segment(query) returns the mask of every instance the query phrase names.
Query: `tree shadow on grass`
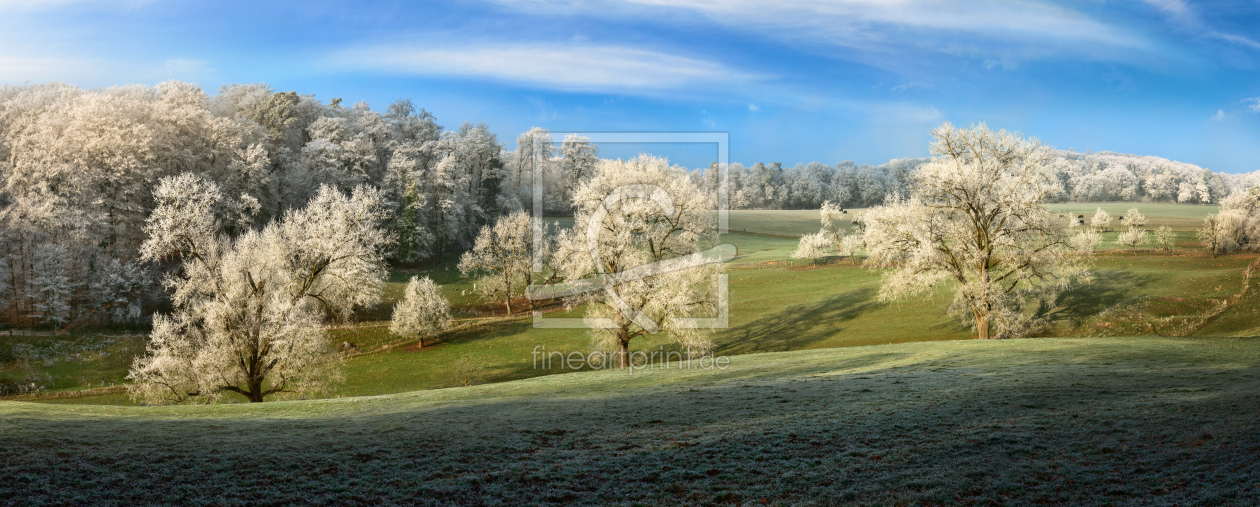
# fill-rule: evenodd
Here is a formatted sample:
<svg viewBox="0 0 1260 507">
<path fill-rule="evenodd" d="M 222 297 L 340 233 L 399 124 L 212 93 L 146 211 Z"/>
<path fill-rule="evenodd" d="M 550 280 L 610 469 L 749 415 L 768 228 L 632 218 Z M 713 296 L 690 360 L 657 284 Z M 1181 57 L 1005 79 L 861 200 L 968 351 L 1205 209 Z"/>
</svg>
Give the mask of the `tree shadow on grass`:
<svg viewBox="0 0 1260 507">
<path fill-rule="evenodd" d="M 1049 315 L 1050 321 L 1079 321 L 1095 315 L 1112 306 L 1135 299 L 1141 295 L 1142 290 L 1157 281 L 1155 276 L 1117 269 L 1096 269 L 1094 273 L 1094 281 L 1087 285 L 1078 285 L 1060 295 L 1057 308 Z"/>
<path fill-rule="evenodd" d="M 837 324 L 855 319 L 884 305 L 875 301 L 876 289 L 863 288 L 834 295 L 814 303 L 794 305 L 780 312 L 758 318 L 754 321 L 723 332 L 716 352 L 720 354 L 737 354 L 782 351 L 801 349 L 830 338 L 845 328 Z"/>
</svg>

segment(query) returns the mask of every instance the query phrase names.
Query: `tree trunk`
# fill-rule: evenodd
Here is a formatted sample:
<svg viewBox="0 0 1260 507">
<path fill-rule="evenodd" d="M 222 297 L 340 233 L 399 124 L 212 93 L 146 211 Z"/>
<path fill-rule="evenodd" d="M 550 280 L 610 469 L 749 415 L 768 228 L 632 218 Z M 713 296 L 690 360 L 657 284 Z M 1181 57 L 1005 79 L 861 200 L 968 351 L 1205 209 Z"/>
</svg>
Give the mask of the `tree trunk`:
<svg viewBox="0 0 1260 507">
<path fill-rule="evenodd" d="M 505 298 L 505 305 L 507 313 L 510 316 L 513 312 L 510 292 Z"/>
<path fill-rule="evenodd" d="M 264 402 L 264 396 L 262 390 L 262 380 L 260 379 L 256 381 L 251 380 L 249 383 L 249 392 L 245 394 L 250 403 Z"/>
<path fill-rule="evenodd" d="M 978 339 L 986 340 L 990 338 L 989 325 L 990 324 L 988 315 L 982 315 L 977 312 L 976 319 L 978 335 Z"/>
<path fill-rule="evenodd" d="M 628 340 L 622 339 L 618 341 L 620 345 L 619 358 L 619 363 L 621 368 L 625 368 L 629 367 Z"/>
</svg>

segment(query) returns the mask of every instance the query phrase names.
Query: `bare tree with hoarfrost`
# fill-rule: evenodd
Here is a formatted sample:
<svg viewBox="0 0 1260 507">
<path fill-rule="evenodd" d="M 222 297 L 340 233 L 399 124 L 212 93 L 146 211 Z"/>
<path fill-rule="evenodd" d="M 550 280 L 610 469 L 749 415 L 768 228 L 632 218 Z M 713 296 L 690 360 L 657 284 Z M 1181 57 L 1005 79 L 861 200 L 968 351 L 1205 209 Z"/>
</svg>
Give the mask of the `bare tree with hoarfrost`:
<svg viewBox="0 0 1260 507">
<path fill-rule="evenodd" d="M 132 397 L 151 402 L 215 401 L 232 391 L 255 403 L 274 395 L 289 396 L 320 391 L 339 379 L 339 355 L 332 349 L 321 323 L 328 317 L 346 319 L 354 307 L 377 303 L 385 274 L 383 252 L 391 243 L 379 225 L 383 218 L 380 192 L 361 187 L 348 197 L 325 185 L 303 209 L 294 210 L 260 230 L 249 230 L 232 239 L 222 232 L 224 225 L 212 211 L 225 199 L 217 185 L 188 173 L 163 179 L 154 193 L 158 204 L 145 227 L 150 237 L 142 246 L 143 257 L 151 262 L 172 257 L 181 260 L 181 271 L 167 278 L 175 311 L 170 315 L 156 315 L 146 355 L 137 358 L 130 372 Z"/>
<path fill-rule="evenodd" d="M 843 208 L 837 204 L 830 201 L 825 201 L 820 208 L 820 229 L 819 234 L 826 236 L 836 248 L 840 248 L 842 240 L 845 235 L 842 223 L 844 212 Z"/>
<path fill-rule="evenodd" d="M 862 240 L 860 231 L 847 235 L 842 225 L 844 209 L 831 201 L 825 201 L 820 208 L 820 220 L 821 226 L 818 233 L 802 236 L 797 250 L 793 253 L 792 258 L 805 259 L 816 259 L 824 256 L 831 252 L 839 253 L 854 258 L 856 253 L 861 247 Z"/>
<path fill-rule="evenodd" d="M 1125 226 L 1130 227 L 1145 228 L 1147 221 L 1145 216 L 1141 214 L 1137 208 L 1133 207 L 1128 210 L 1127 211 L 1122 220 Z"/>
<path fill-rule="evenodd" d="M 6 307 L 7 301 L 8 282 L 7 281 L 9 277 L 8 268 L 8 264 L 6 260 L 0 257 L 0 310 Z"/>
<path fill-rule="evenodd" d="M 533 246 L 535 232 L 546 232 L 540 221 L 524 211 L 515 211 L 498 219 L 493 225 L 483 226 L 474 243 L 473 248 L 462 255 L 458 267 L 464 276 L 476 276 L 475 291 L 486 300 L 502 300 L 508 315 L 513 313 L 512 298 L 523 291 L 530 282 L 533 269 Z M 540 243 L 549 242 L 548 238 L 542 236 Z"/>
<path fill-rule="evenodd" d="M 840 250 L 842 254 L 848 256 L 854 264 L 857 264 L 859 254 L 865 247 L 864 235 L 860 232 L 857 232 L 844 236 L 841 241 Z"/>
<path fill-rule="evenodd" d="M 565 180 L 567 196 L 571 202 L 573 192 L 587 179 L 593 175 L 599 160 L 597 147 L 591 143 L 589 138 L 571 134 L 563 140 L 561 148 L 560 170 Z"/>
<path fill-rule="evenodd" d="M 547 130 L 539 127 L 533 127 L 518 137 L 513 166 L 505 183 L 505 188 L 515 196 L 523 203 L 532 202 L 532 190 L 536 179 L 548 176 L 553 149 L 551 135 Z"/>
<path fill-rule="evenodd" d="M 621 367 L 629 366 L 629 346 L 633 339 L 662 331 L 693 355 L 707 354 L 711 347 L 707 331 L 686 325 L 682 318 L 712 315 L 719 302 L 715 275 L 722 267 L 701 257 L 702 245 L 716 241 L 716 222 L 712 212 L 713 199 L 701 192 L 684 169 L 661 158 L 643 155 L 630 160 L 601 160 L 594 177 L 579 187 L 574 197 L 576 212 L 574 228 L 560 233 L 554 264 L 568 283 L 576 286 L 595 280 L 590 291 L 575 294 L 566 302 L 570 305 L 592 303 L 586 316 L 598 345 L 617 351 Z"/>
<path fill-rule="evenodd" d="M 801 237 L 797 249 L 791 254 L 791 258 L 796 259 L 809 259 L 813 265 L 817 265 L 817 259 L 828 255 L 832 250 L 834 246 L 831 239 L 821 232 L 820 233 L 808 234 Z"/>
<path fill-rule="evenodd" d="M 1196 231 L 1197 237 L 1213 259 L 1219 254 L 1229 253 L 1237 246 L 1234 240 L 1234 229 L 1235 221 L 1231 220 L 1230 216 L 1221 214 L 1210 214 L 1205 216 L 1202 226 Z"/>
<path fill-rule="evenodd" d="M 38 320 L 56 330 L 70 319 L 70 301 L 75 285 L 66 274 L 69 253 L 65 246 L 55 243 L 45 243 L 38 246 L 34 252 L 28 298 L 34 302 L 33 308 L 34 312 L 30 317 Z"/>
<path fill-rule="evenodd" d="M 420 349 L 424 347 L 424 339 L 449 327 L 451 323 L 449 302 L 441 295 L 440 287 L 427 276 L 423 278 L 412 276 L 405 289 L 403 299 L 394 308 L 389 331 L 397 336 L 414 337 L 418 340 Z"/>
<path fill-rule="evenodd" d="M 1109 213 L 1099 207 L 1091 220 L 1091 226 L 1097 230 L 1104 232 L 1108 230 L 1113 220 Z"/>
<path fill-rule="evenodd" d="M 1056 294 L 1076 281 L 1088 278 L 1084 256 L 1070 246 L 1066 227 L 1040 203 L 1060 190 L 1052 172 L 1050 149 L 1035 140 L 1024 139 L 1006 131 L 993 132 L 983 124 L 960 130 L 947 122 L 933 130 L 935 160 L 918 167 L 914 174 L 914 192 L 907 198 L 896 198 L 863 214 L 869 266 L 888 269 L 879 296 L 883 302 L 928 293 L 940 282 L 951 280 L 956 288 L 952 312 L 968 316 L 981 339 L 1018 335 L 1032 323 L 1039 310 L 1053 307 Z"/>
<path fill-rule="evenodd" d="M 1222 200 L 1220 214 L 1223 220 L 1228 220 L 1236 224 L 1232 232 L 1233 241 L 1239 248 L 1249 250 L 1260 250 L 1260 187 L 1253 187 L 1243 191 L 1237 192 Z"/>
<path fill-rule="evenodd" d="M 1130 226 L 1119 234 L 1117 238 L 1117 244 L 1123 246 L 1130 247 L 1133 251 L 1134 255 L 1136 255 L 1138 247 L 1146 244 L 1150 241 L 1149 233 L 1145 229 L 1134 226 Z"/>
<path fill-rule="evenodd" d="M 1154 242 L 1157 247 L 1167 253 L 1171 253 L 1173 248 L 1175 245 L 1175 234 L 1169 226 L 1163 225 L 1158 228 L 1154 234 Z"/>
<path fill-rule="evenodd" d="M 1083 229 L 1071 236 L 1069 243 L 1075 251 L 1085 256 L 1092 256 L 1095 250 L 1102 241 L 1102 236 L 1100 232 L 1091 228 L 1081 228 Z"/>
</svg>

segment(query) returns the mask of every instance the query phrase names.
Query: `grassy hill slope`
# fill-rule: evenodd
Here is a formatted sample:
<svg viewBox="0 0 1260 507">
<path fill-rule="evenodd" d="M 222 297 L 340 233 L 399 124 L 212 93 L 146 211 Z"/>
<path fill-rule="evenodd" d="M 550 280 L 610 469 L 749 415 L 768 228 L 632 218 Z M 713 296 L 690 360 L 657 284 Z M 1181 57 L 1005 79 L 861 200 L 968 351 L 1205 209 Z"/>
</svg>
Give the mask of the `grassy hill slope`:
<svg viewBox="0 0 1260 507">
<path fill-rule="evenodd" d="M 659 370 L 582 372 L 497 384 L 373 397 L 219 406 L 121 407 L 0 402 L 0 503 L 260 502 L 347 503 L 405 502 L 410 503 L 790 503 L 845 501 L 862 504 L 961 503 L 1253 504 L 1260 500 L 1260 340 L 1249 338 L 1046 338 L 1025 340 L 928 342 L 736 356 L 727 370 Z"/>
</svg>

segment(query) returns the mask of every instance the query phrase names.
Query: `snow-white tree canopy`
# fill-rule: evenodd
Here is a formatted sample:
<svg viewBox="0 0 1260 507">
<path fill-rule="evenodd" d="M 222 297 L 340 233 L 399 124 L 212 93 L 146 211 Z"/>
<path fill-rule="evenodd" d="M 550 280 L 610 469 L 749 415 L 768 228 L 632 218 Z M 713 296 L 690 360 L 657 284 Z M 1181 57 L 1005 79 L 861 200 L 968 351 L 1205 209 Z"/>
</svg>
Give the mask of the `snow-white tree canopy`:
<svg viewBox="0 0 1260 507">
<path fill-rule="evenodd" d="M 1096 211 L 1091 220 L 1091 226 L 1096 229 L 1104 231 L 1108 229 L 1113 220 L 1110 214 L 1100 207 Z"/>
<path fill-rule="evenodd" d="M 1095 250 L 1102 240 L 1102 234 L 1093 228 L 1083 228 L 1072 236 L 1069 242 L 1073 249 L 1079 253 L 1086 256 L 1092 256 Z"/>
<path fill-rule="evenodd" d="M 533 269 L 535 234 L 539 235 L 540 250 L 547 249 L 542 243 L 548 242 L 543 224 L 525 211 L 515 211 L 499 218 L 493 225 L 483 226 L 474 243 L 473 248 L 462 255 L 458 267 L 463 275 L 479 277 L 474 286 L 476 290 L 485 300 L 502 300 L 509 315 L 513 312 L 512 298 L 524 291 Z"/>
<path fill-rule="evenodd" d="M 716 218 L 712 212 L 713 199 L 700 191 L 683 168 L 670 165 L 665 159 L 643 155 L 630 160 L 603 160 L 594 175 L 573 194 L 576 212 L 574 229 L 563 231 L 558 243 L 555 263 L 566 281 L 577 286 L 596 276 L 603 282 L 590 284 L 594 290 L 574 295 L 569 303 L 593 302 L 587 317 L 599 342 L 620 351 L 621 366 L 628 366 L 628 345 L 634 338 L 649 333 L 664 331 L 692 353 L 704 354 L 709 346 L 704 330 L 686 326 L 681 318 L 712 315 L 719 301 L 716 289 L 718 265 L 699 256 L 703 247 L 716 242 Z"/>
<path fill-rule="evenodd" d="M 1170 226 L 1164 225 L 1156 229 L 1154 236 L 1154 242 L 1158 247 L 1166 252 L 1171 252 L 1175 244 L 1175 234 Z"/>
<path fill-rule="evenodd" d="M 1065 225 L 1039 204 L 1059 190 L 1054 176 L 1050 148 L 1007 131 L 990 131 L 984 124 L 962 129 L 946 123 L 933 130 L 935 159 L 915 170 L 913 194 L 867 211 L 864 217 L 869 266 L 888 269 L 880 293 L 881 300 L 893 300 L 924 293 L 944 281 L 952 281 L 957 290 L 953 309 L 972 318 L 981 339 L 992 337 L 990 326 L 996 327 L 996 337 L 1018 334 L 1034 315 L 1032 304 L 1053 305 L 1054 295 L 1074 281 L 1088 277 L 1082 256 L 1069 245 Z"/>
<path fill-rule="evenodd" d="M 424 338 L 450 327 L 451 321 L 449 302 L 441 295 L 440 288 L 428 277 L 412 276 L 405 287 L 403 299 L 394 308 L 389 329 L 391 333 L 405 337 L 414 337 L 418 339 L 420 346 L 424 347 Z"/>
<path fill-rule="evenodd" d="M 809 259 L 816 262 L 816 259 L 826 256 L 834 251 L 835 244 L 826 234 L 821 233 L 807 234 L 801 237 L 797 249 L 791 254 L 791 258 L 796 259 Z"/>
<path fill-rule="evenodd" d="M 1116 243 L 1119 245 L 1133 248 L 1135 255 L 1137 247 L 1147 244 L 1150 238 L 1148 231 L 1140 227 L 1134 226 L 1130 226 L 1118 235 Z"/>
<path fill-rule="evenodd" d="M 391 240 L 379 226 L 385 217 L 380 191 L 359 187 L 349 196 L 323 186 L 305 208 L 294 210 L 260 230 L 250 230 L 232 238 L 219 231 L 214 211 L 222 196 L 216 184 L 185 175 L 165 179 L 156 193 L 158 204 L 146 227 L 151 237 L 141 248 L 150 260 L 174 255 L 181 260 L 181 270 L 165 281 L 174 291 L 174 314 L 156 316 L 147 355 L 137 358 L 128 377 L 134 380 L 132 395 L 150 402 L 220 399 L 226 392 L 235 392 L 256 403 L 274 395 L 293 395 L 318 391 L 339 378 L 337 354 L 331 350 L 321 323 L 329 316 L 346 318 L 354 307 L 377 303 L 385 274 L 383 255 Z"/>
<path fill-rule="evenodd" d="M 1139 212 L 1138 208 L 1135 207 L 1128 209 L 1122 220 L 1125 226 L 1132 227 L 1144 228 L 1146 224 L 1146 217 Z"/>
<path fill-rule="evenodd" d="M 572 134 L 564 138 L 561 150 L 561 159 L 560 163 L 561 173 L 565 179 L 565 184 L 571 192 L 594 173 L 598 160 L 598 148 L 590 142 L 589 138 Z"/>
</svg>

